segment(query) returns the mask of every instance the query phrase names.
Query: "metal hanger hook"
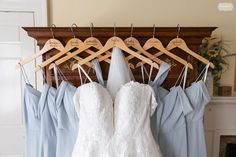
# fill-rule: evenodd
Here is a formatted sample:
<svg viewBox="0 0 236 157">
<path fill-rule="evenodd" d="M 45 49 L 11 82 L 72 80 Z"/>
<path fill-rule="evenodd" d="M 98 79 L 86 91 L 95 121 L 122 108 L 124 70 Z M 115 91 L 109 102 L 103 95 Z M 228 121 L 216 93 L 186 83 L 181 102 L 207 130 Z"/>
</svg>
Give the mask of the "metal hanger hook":
<svg viewBox="0 0 236 157">
<path fill-rule="evenodd" d="M 53 27 L 56 28 L 56 25 L 54 24 L 52 24 L 50 28 L 51 34 L 53 38 L 54 40 L 55 38 L 53 30 Z"/>
<path fill-rule="evenodd" d="M 116 35 L 116 23 L 114 23 L 114 38 Z"/>
<path fill-rule="evenodd" d="M 92 22 L 90 25 L 90 32 L 92 38 L 93 36 L 93 30 L 94 26 Z"/>
<path fill-rule="evenodd" d="M 155 24 L 153 24 L 153 38 L 155 38 L 156 28 Z"/>
<path fill-rule="evenodd" d="M 78 28 L 76 27 L 78 27 L 74 22 L 71 26 L 71 31 L 73 35 L 74 38 L 76 38 L 73 28 L 74 27 Z"/>
<path fill-rule="evenodd" d="M 177 38 L 179 38 L 180 30 L 180 24 L 178 24 L 177 27 L 178 29 L 177 34 Z"/>
<path fill-rule="evenodd" d="M 19 64 L 20 67 L 23 67 L 21 63 L 21 59 L 17 64 Z"/>
<path fill-rule="evenodd" d="M 130 35 L 132 39 L 133 35 L 133 24 L 131 24 L 131 35 Z"/>
</svg>

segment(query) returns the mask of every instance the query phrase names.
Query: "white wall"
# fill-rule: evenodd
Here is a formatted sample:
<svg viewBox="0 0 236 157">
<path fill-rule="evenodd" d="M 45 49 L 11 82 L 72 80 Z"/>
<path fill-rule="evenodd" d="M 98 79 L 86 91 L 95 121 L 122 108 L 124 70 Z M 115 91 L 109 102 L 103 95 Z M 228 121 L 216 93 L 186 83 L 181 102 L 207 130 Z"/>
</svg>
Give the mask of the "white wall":
<svg viewBox="0 0 236 157">
<path fill-rule="evenodd" d="M 132 23 L 136 26 L 147 26 L 151 27 L 154 22 L 158 28 L 158 26 L 176 26 L 178 23 L 182 26 L 216 26 L 220 28 L 215 33 L 223 36 L 223 39 L 231 41 L 231 45 L 229 49 L 232 52 L 236 52 L 236 9 L 232 12 L 219 12 L 217 9 L 217 5 L 220 0 L 178 0 L 174 1 L 162 0 L 72 0 L 68 1 L 62 0 L 49 0 L 49 22 L 57 25 L 58 26 L 69 26 L 73 23 L 76 23 L 80 26 L 88 26 L 92 21 L 95 26 L 113 26 L 114 21 L 119 26 L 128 26 Z M 222 85 L 229 85 L 233 86 L 235 67 L 235 58 L 228 58 L 230 68 L 225 72 L 221 81 Z M 235 4 L 236 6 L 236 0 L 231 0 Z"/>
</svg>

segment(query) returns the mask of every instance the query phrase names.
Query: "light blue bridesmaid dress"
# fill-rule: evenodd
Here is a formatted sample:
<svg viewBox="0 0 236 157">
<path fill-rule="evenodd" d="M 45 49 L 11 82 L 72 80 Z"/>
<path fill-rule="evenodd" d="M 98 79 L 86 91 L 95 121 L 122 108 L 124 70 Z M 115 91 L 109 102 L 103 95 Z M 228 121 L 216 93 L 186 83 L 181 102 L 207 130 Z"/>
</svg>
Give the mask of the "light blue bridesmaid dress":
<svg viewBox="0 0 236 157">
<path fill-rule="evenodd" d="M 56 101 L 57 99 L 64 87 L 64 85 L 62 82 L 58 88 L 57 68 L 58 67 L 54 66 L 54 72 L 56 80 L 56 83 L 57 89 L 45 83 L 42 92 L 41 98 L 39 102 L 39 113 L 41 120 L 40 138 L 39 147 L 39 157 L 56 157 L 57 145 L 57 129 L 58 123 L 57 114 L 57 110 Z"/>
<path fill-rule="evenodd" d="M 30 157 L 35 156 L 33 157 L 38 157 L 39 149 L 38 150 L 39 146 L 40 124 L 40 120 L 38 112 L 39 106 L 38 106 L 41 95 L 41 92 L 37 90 L 31 85 L 30 84 L 27 76 L 23 68 L 22 66 L 21 69 L 22 75 L 26 85 L 25 84 L 24 93 L 24 101 L 23 103 L 24 107 L 23 111 L 25 128 L 25 143 L 26 147 L 25 154 L 26 152 L 26 157 Z"/>
<path fill-rule="evenodd" d="M 57 125 L 56 110 L 55 100 L 56 94 L 56 89 L 52 87 L 47 84 L 45 84 L 42 91 L 41 97 L 39 103 L 39 113 L 41 121 L 40 137 L 39 146 L 39 157 L 51 157 L 56 156 L 56 145 L 57 141 L 56 130 Z"/>
<path fill-rule="evenodd" d="M 194 110 L 189 114 L 186 116 L 187 126 L 188 143 L 188 147 L 189 157 L 207 157 L 206 147 L 205 140 L 203 122 L 204 111 L 205 107 L 209 102 L 211 99 L 209 95 L 208 91 L 206 87 L 205 82 L 209 66 L 209 64 L 208 64 L 199 76 L 199 78 L 189 87 L 185 89 L 185 93 L 186 93 L 189 99 Z M 197 80 L 201 77 L 202 77 L 199 81 Z"/>
<path fill-rule="evenodd" d="M 158 138 L 161 122 L 162 115 L 163 113 L 164 105 L 162 102 L 162 98 L 166 96 L 169 92 L 163 88 L 159 86 L 161 86 L 161 85 L 165 80 L 168 74 L 171 67 L 172 66 L 168 64 L 164 62 L 164 63 L 161 64 L 158 72 L 153 82 L 150 83 L 156 95 L 156 100 L 158 104 L 157 108 L 156 109 L 154 114 L 152 115 L 151 120 L 151 127 L 153 135 L 157 143 L 159 143 Z"/>
<path fill-rule="evenodd" d="M 57 93 L 56 100 L 57 122 L 58 120 L 57 131 L 57 138 L 56 153 L 56 157 L 70 157 L 72 153 L 75 142 L 76 141 L 79 124 L 79 119 L 76 112 L 73 101 L 73 97 L 75 93 L 76 89 L 76 87 L 75 87 L 68 82 L 63 80 L 63 77 L 66 81 L 66 79 L 58 67 L 57 69 L 63 81 L 61 83 Z M 56 77 L 55 77 L 57 82 L 58 82 L 58 78 Z M 57 71 L 55 74 L 57 75 Z"/>
<path fill-rule="evenodd" d="M 185 88 L 185 84 L 187 76 L 187 66 L 185 66 L 180 75 L 184 74 L 181 79 L 180 84 L 181 84 L 183 80 L 183 87 L 180 85 L 172 87 L 169 92 L 163 88 L 160 89 L 163 91 L 156 93 L 158 94 L 160 93 L 164 96 L 162 97 L 159 95 L 161 103 L 158 105 L 163 105 L 164 107 L 163 108 L 159 131 L 158 139 L 160 147 L 164 157 L 188 157 L 187 144 L 187 130 L 186 126 L 185 115 L 189 114 L 192 110 L 192 108 L 187 96 L 186 95 L 183 89 Z M 179 78 L 176 83 L 177 84 Z"/>
<path fill-rule="evenodd" d="M 56 128 L 57 124 L 55 103 L 56 89 L 52 87 L 47 84 L 44 84 L 42 92 L 40 92 L 35 89 L 27 83 L 25 90 L 24 101 L 24 115 L 26 130 L 26 150 L 27 148 L 26 156 L 29 157 L 35 156 L 36 157 L 51 157 L 56 155 Z M 27 77 L 24 71 L 23 71 L 25 75 L 24 79 L 25 81 Z"/>
</svg>

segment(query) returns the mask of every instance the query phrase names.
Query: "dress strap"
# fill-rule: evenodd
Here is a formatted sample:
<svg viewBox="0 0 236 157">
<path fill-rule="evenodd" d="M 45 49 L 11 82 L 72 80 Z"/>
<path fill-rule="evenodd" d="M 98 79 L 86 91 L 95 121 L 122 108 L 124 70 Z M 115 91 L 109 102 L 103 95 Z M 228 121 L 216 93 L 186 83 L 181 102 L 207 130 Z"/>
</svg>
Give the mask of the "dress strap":
<svg viewBox="0 0 236 157">
<path fill-rule="evenodd" d="M 185 89 L 186 85 L 187 78 L 188 70 L 188 65 L 185 66 L 184 74 L 182 78 L 184 79 L 182 79 L 183 81 L 183 89 Z M 181 82 L 182 84 L 182 81 Z"/>
<path fill-rule="evenodd" d="M 151 81 L 151 78 L 153 70 L 153 65 L 155 64 L 152 64 L 150 68 L 149 76 L 148 83 L 152 82 Z"/>
<path fill-rule="evenodd" d="M 131 79 L 132 80 L 134 81 L 135 79 L 130 67 L 131 65 L 131 63 L 127 63 L 128 65 L 128 72 Z"/>
<path fill-rule="evenodd" d="M 78 72 L 79 72 L 80 81 L 82 86 L 83 85 L 83 79 L 82 78 L 81 70 L 80 67 L 78 66 Z M 79 65 L 79 64 L 78 64 Z"/>
<path fill-rule="evenodd" d="M 94 82 L 92 80 L 82 67 L 79 63 L 78 65 L 78 69 L 80 77 L 81 83 L 82 84 L 83 84 L 81 72 L 82 71 L 87 78 L 88 78 L 90 82 Z"/>
<path fill-rule="evenodd" d="M 89 77 L 92 67 L 91 66 L 88 70 L 87 74 L 88 74 Z M 84 85 L 85 84 L 87 80 L 87 76 L 84 81 Z"/>
<path fill-rule="evenodd" d="M 188 65 L 185 65 L 182 70 L 174 86 L 176 86 L 180 79 L 180 85 L 181 85 L 183 81 L 183 89 L 185 89 L 187 77 L 188 69 Z"/>
<path fill-rule="evenodd" d="M 57 67 L 57 69 L 61 78 L 63 79 L 61 80 L 69 81 L 67 79 L 59 67 L 56 65 Z"/>
<path fill-rule="evenodd" d="M 65 80 L 68 81 L 65 76 L 60 69 L 56 64 L 53 64 L 53 69 L 55 77 L 56 86 L 58 89 L 59 86 L 59 84 L 58 73 L 59 75 L 61 79 L 61 80 Z"/>
<path fill-rule="evenodd" d="M 31 85 L 29 81 L 29 79 L 23 66 L 19 63 L 21 72 L 22 77 L 23 75 L 23 79 L 25 83 L 26 84 Z"/>
<path fill-rule="evenodd" d="M 206 82 L 206 80 L 209 68 L 210 64 L 209 62 L 206 66 L 204 77 L 203 81 Z"/>
<path fill-rule="evenodd" d="M 148 79 L 151 71 L 151 68 L 149 74 L 146 68 L 143 64 L 142 62 L 141 64 L 141 71 L 142 75 L 143 83 L 145 83 L 145 75 L 149 76 L 148 77 Z"/>
<path fill-rule="evenodd" d="M 145 83 L 144 68 L 144 66 L 142 62 L 141 65 L 141 71 L 143 83 Z"/>
<path fill-rule="evenodd" d="M 208 71 L 210 64 L 209 62 L 201 72 L 195 82 L 197 82 L 199 80 L 203 80 L 205 83 L 207 76 Z"/>
</svg>

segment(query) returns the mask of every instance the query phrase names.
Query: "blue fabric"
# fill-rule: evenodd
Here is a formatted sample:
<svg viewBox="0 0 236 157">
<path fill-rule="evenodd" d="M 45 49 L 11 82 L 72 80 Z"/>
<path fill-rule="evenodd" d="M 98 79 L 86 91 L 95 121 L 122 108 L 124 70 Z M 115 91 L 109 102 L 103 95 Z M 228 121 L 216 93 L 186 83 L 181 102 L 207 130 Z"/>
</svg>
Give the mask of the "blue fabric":
<svg viewBox="0 0 236 157">
<path fill-rule="evenodd" d="M 67 82 L 63 81 L 59 87 L 56 101 L 57 115 L 58 124 L 57 131 L 57 140 L 56 157 L 70 157 L 72 153 L 77 137 L 79 124 L 79 119 L 77 114 L 75 108 L 73 101 L 73 97 L 76 91 L 76 87 L 73 86 Z"/>
<path fill-rule="evenodd" d="M 164 157 L 188 157 L 187 142 L 187 138 L 186 125 L 185 116 L 192 111 L 192 108 L 190 103 L 187 97 L 182 88 L 182 87 L 178 86 L 177 87 L 173 87 L 171 88 L 169 93 L 164 97 L 163 96 L 162 103 L 160 104 L 164 105 L 163 110 L 160 128 L 159 137 L 158 135 L 160 147 Z"/>
<path fill-rule="evenodd" d="M 39 115 L 41 122 L 40 135 L 39 148 L 39 157 L 55 157 L 56 155 L 56 145 L 57 141 L 56 132 L 57 121 L 56 114 L 56 107 L 55 103 L 56 93 L 56 89 L 52 87 L 47 84 L 45 84 L 42 91 L 41 97 L 39 103 Z"/>
<path fill-rule="evenodd" d="M 152 83 L 153 88 L 155 92 L 158 105 L 154 115 L 152 117 L 151 125 L 153 134 L 155 138 L 155 140 L 159 143 L 161 151 L 164 157 L 188 157 L 187 135 L 186 126 L 185 116 L 191 112 L 192 108 L 187 96 L 181 86 L 176 86 L 172 87 L 169 91 L 161 87 L 160 86 L 166 78 L 170 69 L 170 65 L 163 63 L 160 67 L 159 71 L 155 79 Z"/>
<path fill-rule="evenodd" d="M 167 76 L 171 66 L 165 62 L 161 64 L 158 72 L 153 82 L 150 83 L 153 88 L 156 95 L 156 100 L 158 104 L 157 108 L 156 109 L 154 114 L 152 115 L 151 120 L 151 127 L 153 135 L 157 143 L 159 143 L 158 138 L 160 128 L 161 120 L 163 112 L 164 105 L 162 103 L 162 98 L 166 96 L 169 92 L 163 88 L 159 86 L 163 83 Z"/>
<path fill-rule="evenodd" d="M 207 89 L 204 82 L 201 80 L 192 84 L 190 87 L 186 88 L 185 92 L 189 99 L 194 109 L 191 113 L 186 116 L 187 126 L 188 143 L 188 147 L 189 157 L 207 157 L 206 146 L 204 133 L 203 120 L 204 113 L 205 107 L 210 101 L 210 97 Z"/>
<path fill-rule="evenodd" d="M 30 85 L 26 84 L 24 91 L 24 117 L 26 136 L 26 157 L 38 157 L 39 152 L 39 148 L 40 130 L 40 119 L 38 113 L 39 106 L 38 106 L 41 94 L 42 93 L 35 89 Z"/>
</svg>

